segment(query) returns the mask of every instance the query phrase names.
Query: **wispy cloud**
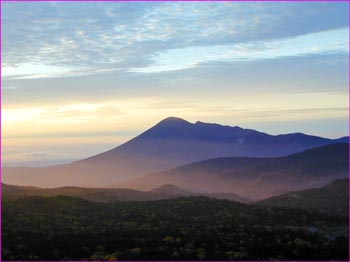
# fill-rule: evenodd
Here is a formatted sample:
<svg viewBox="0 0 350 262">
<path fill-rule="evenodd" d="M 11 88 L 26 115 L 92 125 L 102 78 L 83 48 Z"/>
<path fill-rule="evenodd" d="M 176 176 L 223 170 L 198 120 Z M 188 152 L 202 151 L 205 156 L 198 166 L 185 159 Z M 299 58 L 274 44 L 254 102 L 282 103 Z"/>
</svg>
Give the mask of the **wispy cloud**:
<svg viewBox="0 0 350 262">
<path fill-rule="evenodd" d="M 25 63 L 18 66 L 12 67 L 2 67 L 2 79 L 6 80 L 21 79 L 38 79 L 47 78 L 70 77 L 74 77 L 85 76 L 104 73 L 109 72 L 115 72 L 123 70 L 122 68 L 114 67 L 109 67 L 105 68 L 101 67 L 73 67 L 53 66 L 41 64 L 25 64 Z"/>
<path fill-rule="evenodd" d="M 29 3 L 5 2 L 3 9 L 3 63 L 7 76 L 23 78 L 29 78 L 83 75 L 88 72 L 96 73 L 97 68 L 122 68 L 127 71 L 133 68 L 140 68 L 139 71 L 152 67 L 152 57 L 159 57 L 158 61 L 166 59 L 168 55 L 176 54 L 177 50 L 204 56 L 209 52 L 210 54 L 220 52 L 216 59 L 226 59 L 222 54 L 226 51 L 240 52 L 262 41 L 284 42 L 280 39 L 340 28 L 348 26 L 346 3 L 259 3 L 91 3 Z M 196 59 L 182 62 L 190 65 L 197 62 Z M 174 65 L 172 67 L 177 68 L 182 66 Z M 313 51 L 317 53 L 317 45 Z"/>
<path fill-rule="evenodd" d="M 132 122 L 139 120 L 139 131 L 147 127 L 151 118 L 156 123 L 161 119 L 171 115 L 176 115 L 196 121 L 198 119 L 220 119 L 229 115 L 236 121 L 241 123 L 260 120 L 269 121 L 299 119 L 320 119 L 334 116 L 339 117 L 345 117 L 347 113 L 346 107 L 347 99 L 341 94 L 317 93 L 308 93 L 296 94 L 290 93 L 288 94 L 269 94 L 257 96 L 245 95 L 238 95 L 234 98 L 230 97 L 220 99 L 221 103 L 219 106 L 210 96 L 198 98 L 174 98 L 141 97 L 129 99 L 123 98 L 116 100 L 106 100 L 100 103 L 96 103 L 52 104 L 22 107 L 4 108 L 2 112 L 3 120 L 6 124 L 3 130 L 4 136 L 22 136 L 29 133 L 34 134 L 59 131 L 72 133 L 97 132 L 117 130 L 130 130 Z M 271 100 L 276 101 L 271 104 Z M 92 122 L 95 126 L 90 126 Z"/>
<path fill-rule="evenodd" d="M 201 46 L 189 47 L 181 49 L 174 49 L 159 53 L 153 57 L 154 64 L 147 67 L 137 68 L 132 69 L 129 71 L 147 73 L 177 70 L 189 68 L 199 65 L 201 63 L 213 61 L 230 61 L 235 62 L 268 59 L 273 59 L 282 57 L 301 56 L 317 54 L 348 53 L 349 42 L 346 40 L 349 33 L 349 28 L 335 30 L 310 34 L 279 40 L 252 42 L 237 44 L 213 46 Z"/>
</svg>

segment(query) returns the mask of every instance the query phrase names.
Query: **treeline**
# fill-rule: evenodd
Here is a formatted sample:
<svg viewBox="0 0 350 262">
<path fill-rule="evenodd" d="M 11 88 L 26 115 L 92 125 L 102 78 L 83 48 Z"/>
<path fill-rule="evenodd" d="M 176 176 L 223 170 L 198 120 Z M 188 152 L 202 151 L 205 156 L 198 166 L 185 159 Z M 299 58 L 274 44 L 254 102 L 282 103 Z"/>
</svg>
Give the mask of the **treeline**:
<svg viewBox="0 0 350 262">
<path fill-rule="evenodd" d="M 34 197 L 3 201 L 2 226 L 2 260 L 236 260 L 331 260 L 348 260 L 348 221 L 346 217 L 339 217 L 298 209 L 276 208 L 242 204 L 234 202 L 203 197 L 190 197 L 156 201 L 140 202 L 95 203 L 76 198 L 60 196 L 56 197 Z"/>
</svg>

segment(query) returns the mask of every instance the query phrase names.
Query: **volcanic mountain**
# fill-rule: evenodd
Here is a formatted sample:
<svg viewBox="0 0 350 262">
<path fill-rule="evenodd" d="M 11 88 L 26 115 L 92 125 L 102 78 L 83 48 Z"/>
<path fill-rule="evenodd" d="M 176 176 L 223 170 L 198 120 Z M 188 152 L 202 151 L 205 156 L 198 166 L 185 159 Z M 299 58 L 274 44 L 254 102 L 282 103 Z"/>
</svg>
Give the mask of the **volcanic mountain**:
<svg viewBox="0 0 350 262">
<path fill-rule="evenodd" d="M 108 187 L 118 183 L 137 178 L 149 173 L 160 171 L 197 161 L 213 158 L 241 156 L 248 157 L 279 157 L 302 151 L 309 148 L 335 143 L 339 141 L 348 140 L 348 138 L 330 139 L 298 133 L 279 135 L 275 136 L 249 129 L 244 129 L 237 126 L 225 126 L 200 122 L 191 123 L 179 118 L 170 117 L 163 120 L 143 133 L 127 142 L 111 150 L 82 160 L 67 164 L 41 168 L 18 167 L 14 168 L 3 168 L 3 183 L 28 186 L 29 185 L 44 187 L 77 186 L 94 187 Z"/>
</svg>

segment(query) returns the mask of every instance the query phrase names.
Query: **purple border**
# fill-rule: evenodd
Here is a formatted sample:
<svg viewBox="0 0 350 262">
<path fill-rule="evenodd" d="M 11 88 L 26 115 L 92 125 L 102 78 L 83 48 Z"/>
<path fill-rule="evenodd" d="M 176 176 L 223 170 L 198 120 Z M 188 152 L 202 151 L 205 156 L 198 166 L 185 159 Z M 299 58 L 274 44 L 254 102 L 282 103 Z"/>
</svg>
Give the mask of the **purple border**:
<svg viewBox="0 0 350 262">
<path fill-rule="evenodd" d="M 350 136 L 350 123 L 349 119 L 350 113 L 350 53 L 348 53 L 348 65 L 347 63 L 348 69 L 348 136 Z M 350 194 L 349 190 L 350 188 L 350 170 L 348 170 L 348 244 L 349 246 L 350 238 Z M 349 16 L 350 10 L 350 4 L 348 7 L 348 25 L 350 25 L 350 20 Z M 350 43 L 350 29 L 348 32 L 348 43 Z M 350 261 L 350 249 L 349 247 L 348 254 L 348 258 Z M 350 153 L 350 147 L 349 145 L 348 149 L 349 155 Z M 348 50 L 350 50 L 350 48 L 348 45 Z"/>
<path fill-rule="evenodd" d="M 50 0 L 0 0 L 0 262 L 2 261 L 2 239 L 1 235 L 2 229 L 2 2 L 349 2 L 348 10 L 350 14 L 350 0 Z M 350 52 L 348 58 L 348 120 L 348 136 L 350 136 L 350 68 Z M 348 240 L 350 243 L 350 193 L 348 189 L 348 211 L 349 215 L 348 226 Z M 350 171 L 349 169 L 348 178 L 348 188 L 350 188 Z M 270 260 L 257 260 L 260 262 L 270 262 Z M 256 262 L 256 260 L 245 260 L 245 262 Z M 347 260 L 331 260 L 337 262 L 342 262 Z M 350 43 L 350 29 L 348 33 L 348 39 Z M 79 262 L 74 260 L 65 260 L 68 262 Z M 81 262 L 91 262 L 92 260 L 87 261 L 79 260 Z M 350 259 L 350 248 L 348 249 L 349 255 L 348 259 Z M 36 261 L 30 260 L 33 262 L 41 262 L 44 260 Z M 291 260 L 282 260 L 286 262 Z M 350 145 L 349 147 L 349 155 L 350 153 Z M 166 260 L 166 262 L 172 261 L 170 260 Z M 54 260 L 46 260 L 49 261 L 56 261 Z M 162 259 L 157 261 L 162 262 Z M 273 261 L 279 261 L 278 259 Z M 137 262 L 143 262 L 142 260 Z M 190 260 L 185 262 L 191 262 Z M 215 260 L 210 262 L 216 262 Z M 347 23 L 350 24 L 350 21 Z M 122 262 L 124 261 L 118 260 Z M 148 262 L 152 260 L 146 261 Z M 314 260 L 315 262 L 318 260 Z"/>
<path fill-rule="evenodd" d="M 0 2 L 350 2 L 350 0 L 0 0 Z"/>
<path fill-rule="evenodd" d="M 2 0 L 0 0 L 0 261 L 2 261 Z"/>
</svg>

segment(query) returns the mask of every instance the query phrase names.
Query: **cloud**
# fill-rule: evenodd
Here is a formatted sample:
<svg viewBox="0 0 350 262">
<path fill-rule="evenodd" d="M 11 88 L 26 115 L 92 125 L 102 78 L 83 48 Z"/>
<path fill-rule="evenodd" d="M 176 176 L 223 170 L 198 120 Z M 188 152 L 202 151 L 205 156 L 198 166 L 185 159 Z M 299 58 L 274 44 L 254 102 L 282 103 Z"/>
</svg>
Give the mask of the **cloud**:
<svg viewBox="0 0 350 262">
<path fill-rule="evenodd" d="M 211 97 L 219 103 L 224 98 L 233 98 L 239 95 L 252 95 L 269 94 L 326 92 L 331 93 L 342 93 L 346 98 L 348 90 L 348 54 L 318 54 L 314 55 L 292 57 L 288 57 L 240 62 L 226 61 L 214 61 L 203 63 L 191 69 L 148 74 L 140 73 L 125 73 L 121 71 L 111 71 L 100 74 L 73 77 L 30 79 L 21 79 L 3 80 L 3 86 L 13 86 L 17 88 L 3 90 L 3 102 L 4 106 L 18 107 L 30 105 L 53 104 L 59 103 L 63 104 L 82 103 L 103 103 L 109 99 L 148 97 L 163 99 L 167 102 L 169 97 L 183 101 L 194 98 Z"/>
<path fill-rule="evenodd" d="M 318 33 L 309 34 L 296 37 L 279 40 L 261 42 L 250 42 L 239 44 L 204 47 L 198 46 L 179 49 L 174 49 L 159 53 L 153 58 L 154 64 L 147 67 L 138 68 L 134 68 L 129 71 L 148 73 L 186 69 L 197 66 L 201 63 L 213 61 L 230 61 L 235 62 L 268 59 L 273 59 L 283 57 L 301 56 L 317 54 L 348 53 L 348 48 L 349 44 L 347 38 L 349 32 L 348 28 L 341 29 Z"/>
<path fill-rule="evenodd" d="M 150 58 L 168 50 L 203 46 L 214 46 L 238 44 L 247 42 L 279 39 L 346 27 L 348 23 L 348 3 L 189 3 L 62 3 L 58 2 L 32 3 L 6 2 L 3 6 L 3 67 L 16 68 L 26 65 L 41 65 L 46 67 L 81 68 L 121 67 L 120 64 L 127 65 L 125 69 L 139 67 L 151 62 Z"/>
<path fill-rule="evenodd" d="M 121 68 L 111 67 L 101 68 L 95 67 L 90 68 L 68 67 L 64 67 L 54 66 L 39 64 L 22 64 L 16 67 L 2 67 L 2 79 L 6 80 L 21 79 L 36 79 L 49 78 L 72 77 L 78 77 L 90 75 L 101 74 L 108 72 L 114 72 L 122 70 Z"/>
<path fill-rule="evenodd" d="M 106 104 L 90 103 L 79 103 L 53 106 L 43 105 L 39 107 L 11 108 L 3 108 L 3 121 L 7 123 L 9 128 L 13 124 L 22 123 L 31 124 L 31 122 L 36 122 L 42 125 L 55 125 L 62 124 L 60 125 L 68 124 L 73 125 L 79 123 L 84 123 L 92 120 L 97 121 L 100 119 L 104 120 L 108 118 L 125 114 L 121 109 L 123 104 L 128 103 L 124 101 L 117 101 L 117 106 L 113 103 Z M 7 130 L 6 126 L 5 130 Z"/>
</svg>

